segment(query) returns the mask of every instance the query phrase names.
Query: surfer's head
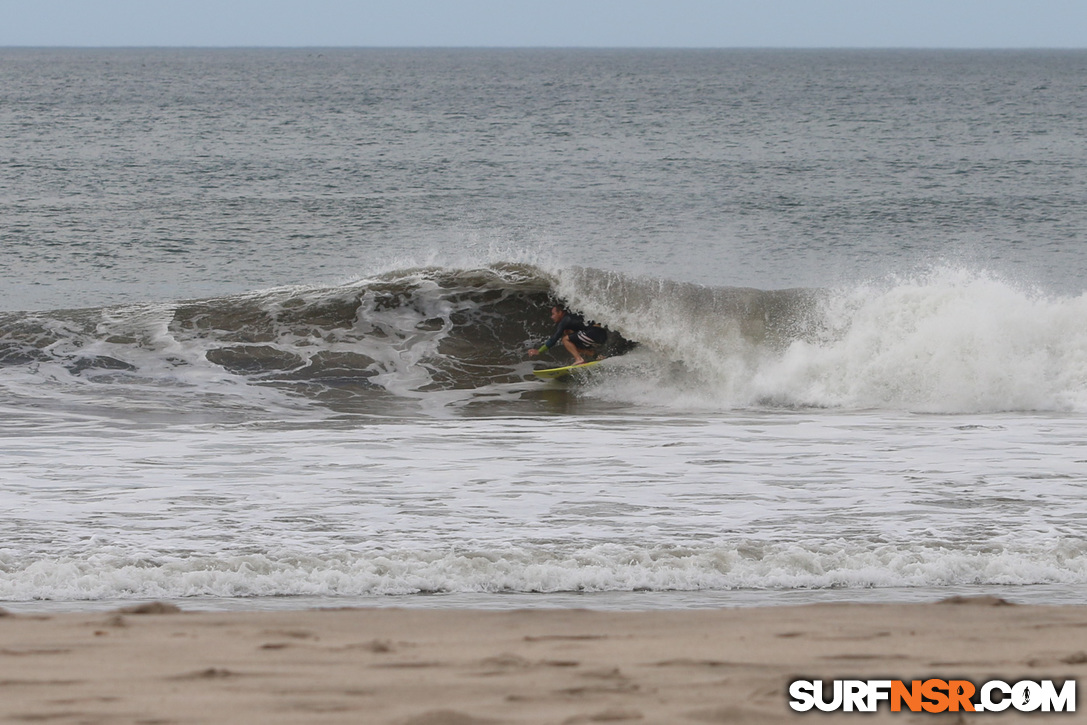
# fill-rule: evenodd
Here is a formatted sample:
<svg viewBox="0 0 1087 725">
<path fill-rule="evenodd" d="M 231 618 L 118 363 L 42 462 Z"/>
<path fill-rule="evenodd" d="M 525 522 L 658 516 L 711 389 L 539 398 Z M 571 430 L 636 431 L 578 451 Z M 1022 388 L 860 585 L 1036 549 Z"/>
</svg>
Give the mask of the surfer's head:
<svg viewBox="0 0 1087 725">
<path fill-rule="evenodd" d="M 551 309 L 551 320 L 557 323 L 565 316 L 566 312 L 562 306 L 558 305 L 554 305 Z"/>
</svg>

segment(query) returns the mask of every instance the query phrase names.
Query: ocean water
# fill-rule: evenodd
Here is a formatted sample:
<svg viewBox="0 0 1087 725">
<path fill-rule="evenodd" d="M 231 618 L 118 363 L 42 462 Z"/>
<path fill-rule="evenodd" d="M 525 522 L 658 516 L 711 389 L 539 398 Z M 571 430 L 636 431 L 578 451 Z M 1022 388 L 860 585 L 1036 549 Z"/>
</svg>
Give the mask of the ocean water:
<svg viewBox="0 0 1087 725">
<path fill-rule="evenodd" d="M 15 610 L 90 609 L 153 598 L 209 609 L 332 606 L 582 606 L 616 608 L 731 606 L 822 601 L 915 601 L 984 592 L 1033 603 L 1085 602 L 1087 566 L 1087 51 L 98 50 L 0 49 L 0 507 L 0 605 Z M 526 354 L 550 334 L 549 305 L 558 299 L 609 328 L 608 362 L 569 381 L 539 382 L 532 368 L 569 361 L 562 349 L 534 362 Z"/>
</svg>

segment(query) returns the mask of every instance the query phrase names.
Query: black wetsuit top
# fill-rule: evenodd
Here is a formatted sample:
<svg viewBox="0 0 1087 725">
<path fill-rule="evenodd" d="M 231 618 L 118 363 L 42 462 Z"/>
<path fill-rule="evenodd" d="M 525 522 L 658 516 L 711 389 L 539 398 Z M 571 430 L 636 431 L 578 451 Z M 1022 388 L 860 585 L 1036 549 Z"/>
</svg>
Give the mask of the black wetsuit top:
<svg viewBox="0 0 1087 725">
<path fill-rule="evenodd" d="M 541 347 L 545 350 L 551 348 L 560 341 L 567 330 L 575 332 L 585 329 L 586 326 L 582 317 L 567 312 L 561 320 L 559 321 L 553 334 Z"/>
</svg>

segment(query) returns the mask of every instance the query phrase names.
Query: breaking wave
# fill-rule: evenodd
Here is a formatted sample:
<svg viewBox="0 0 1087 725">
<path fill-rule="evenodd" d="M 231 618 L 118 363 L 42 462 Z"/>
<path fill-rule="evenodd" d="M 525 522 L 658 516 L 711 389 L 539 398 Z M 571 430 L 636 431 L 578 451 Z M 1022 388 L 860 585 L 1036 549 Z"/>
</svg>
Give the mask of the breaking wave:
<svg viewBox="0 0 1087 725">
<path fill-rule="evenodd" d="M 1087 559 L 1080 542 L 1054 542 L 1049 548 L 1024 547 L 953 549 L 838 541 L 759 544 L 752 542 L 691 547 L 639 547 L 605 544 L 567 551 L 513 547 L 496 550 L 456 551 L 447 550 L 346 552 L 336 555 L 293 552 L 141 559 L 104 551 L 89 557 L 55 557 L 25 560 L 0 552 L 0 599 L 13 602 L 40 599 L 77 600 L 145 598 L 296 596 L 380 596 L 425 593 L 536 593 L 634 591 L 764 590 L 1076 584 L 1087 582 Z"/>
<path fill-rule="evenodd" d="M 336 287 L 274 289 L 227 297 L 165 304 L 0 314 L 0 385 L 13 398 L 116 393 L 130 400 L 169 400 L 176 404 L 313 406 L 356 412 L 462 407 L 491 399 L 514 403 L 539 388 L 525 352 L 550 334 L 547 307 L 557 299 L 610 328 L 612 363 L 577 389 L 576 394 L 621 403 L 692 409 L 750 407 L 886 408 L 946 412 L 1033 410 L 1083 410 L 1087 402 L 1087 297 L 1054 297 L 978 272 L 944 268 L 919 276 L 833 290 L 765 290 L 697 285 L 582 268 L 553 271 L 528 265 L 502 264 L 474 269 L 432 267 L 400 270 Z M 566 353 L 557 349 L 547 361 L 562 365 Z"/>
</svg>

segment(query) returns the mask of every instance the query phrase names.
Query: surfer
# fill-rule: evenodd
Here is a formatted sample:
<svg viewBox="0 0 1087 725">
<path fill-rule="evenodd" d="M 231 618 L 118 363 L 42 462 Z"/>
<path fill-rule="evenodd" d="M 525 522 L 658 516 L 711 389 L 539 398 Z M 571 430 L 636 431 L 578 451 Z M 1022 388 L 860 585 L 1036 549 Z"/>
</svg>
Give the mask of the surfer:
<svg viewBox="0 0 1087 725">
<path fill-rule="evenodd" d="M 607 332 L 599 325 L 585 322 L 582 317 L 569 312 L 561 306 L 552 306 L 550 317 L 557 327 L 551 337 L 539 347 L 528 351 L 529 357 L 534 357 L 545 352 L 560 341 L 574 359 L 574 365 L 585 364 L 584 356 L 596 357 L 596 346 L 603 344 L 607 338 Z"/>
</svg>

